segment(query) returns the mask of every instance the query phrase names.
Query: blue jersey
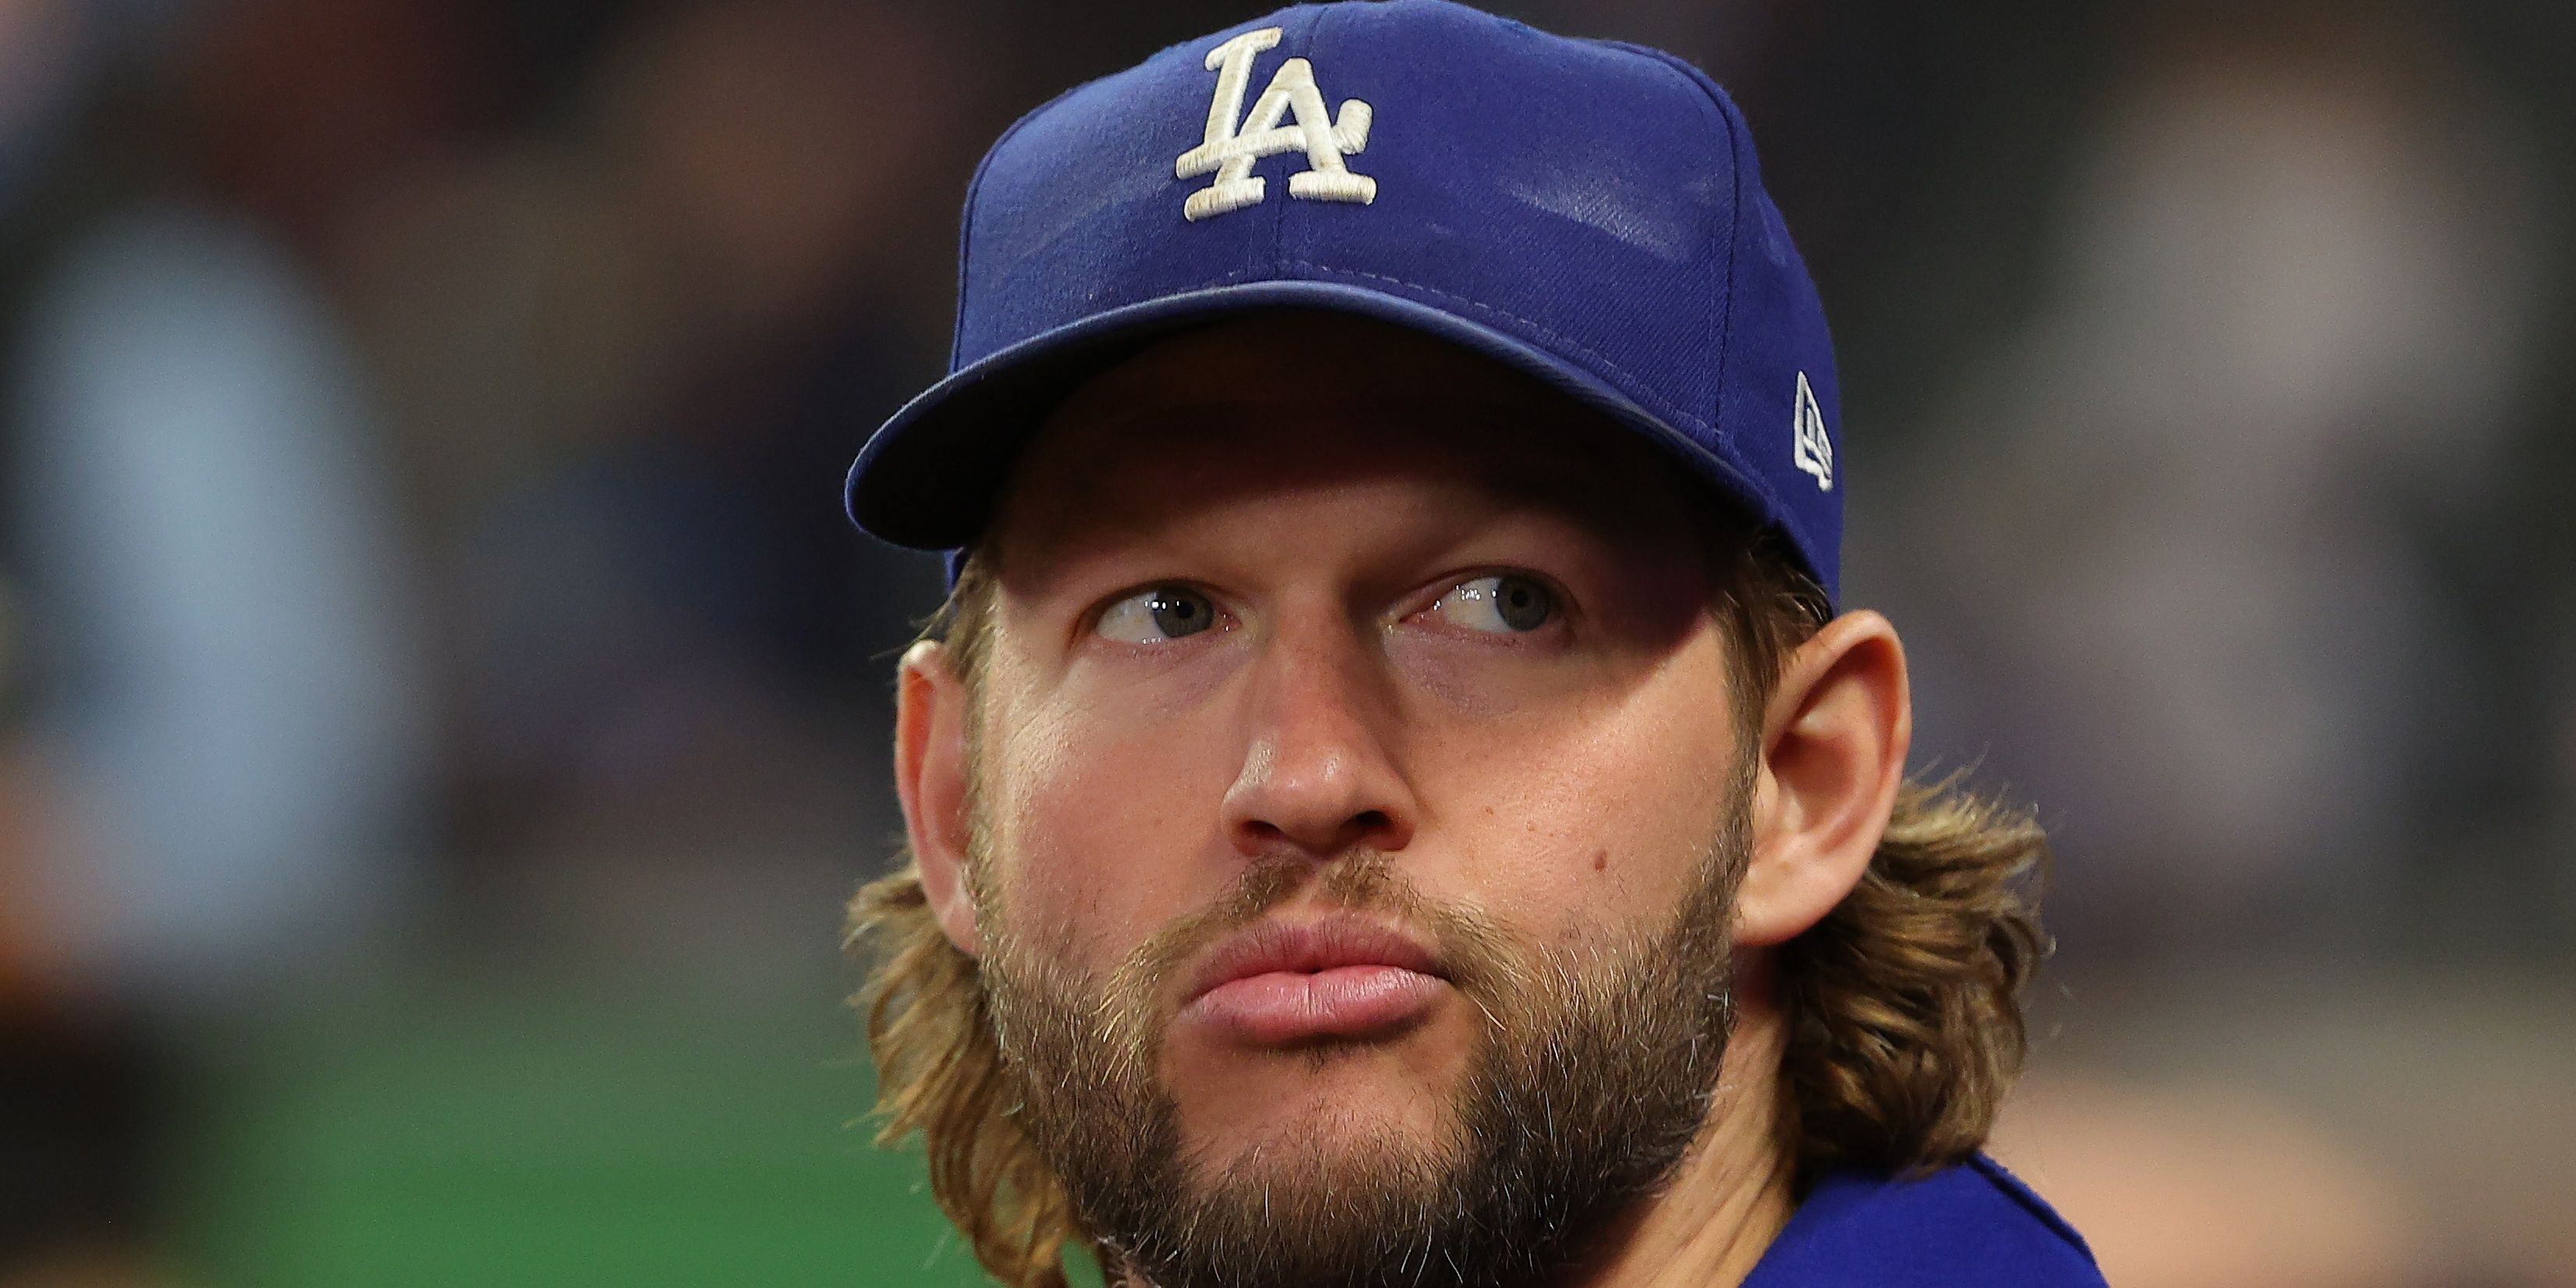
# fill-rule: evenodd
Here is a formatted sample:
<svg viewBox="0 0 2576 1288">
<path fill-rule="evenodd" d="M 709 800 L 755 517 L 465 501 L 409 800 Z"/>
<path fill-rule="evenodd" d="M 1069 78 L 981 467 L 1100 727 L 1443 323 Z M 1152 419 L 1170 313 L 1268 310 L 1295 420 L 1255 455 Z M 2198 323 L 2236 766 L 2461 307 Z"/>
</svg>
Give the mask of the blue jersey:
<svg viewBox="0 0 2576 1288">
<path fill-rule="evenodd" d="M 2104 1280 L 2083 1240 L 2043 1201 L 1999 1165 L 1982 1156 L 1913 1180 L 1847 1173 L 1828 1176 L 1813 1189 L 1743 1285 L 1751 1288 L 2103 1288 Z"/>
</svg>

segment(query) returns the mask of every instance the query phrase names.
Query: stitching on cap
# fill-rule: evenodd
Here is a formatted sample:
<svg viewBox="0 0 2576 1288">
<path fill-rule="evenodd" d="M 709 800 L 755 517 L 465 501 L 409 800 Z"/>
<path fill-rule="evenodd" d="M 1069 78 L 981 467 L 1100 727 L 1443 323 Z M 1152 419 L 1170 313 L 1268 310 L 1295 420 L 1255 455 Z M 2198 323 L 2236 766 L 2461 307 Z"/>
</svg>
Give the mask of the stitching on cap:
<svg viewBox="0 0 2576 1288">
<path fill-rule="evenodd" d="M 1629 387 L 1638 383 L 1624 366 L 1534 320 L 1489 304 L 1399 277 L 1362 270 L 1340 268 L 1301 260 L 1290 262 L 1289 266 L 1322 274 L 1364 278 L 1395 284 L 1518 324 L 1544 340 L 1591 361 L 1615 377 L 1623 387 L 1622 393 L 1655 412 L 1692 429 L 1709 430 L 1705 421 L 1670 404 L 1659 395 Z"/>
<path fill-rule="evenodd" d="M 979 161 L 970 181 L 962 215 L 959 239 L 959 268 L 956 317 L 947 367 L 952 373 L 959 369 L 964 336 L 967 287 L 971 271 L 971 256 L 976 210 L 982 185 L 995 160 L 1022 129 L 1060 102 L 1096 81 L 1067 88 L 1026 113 L 1005 130 Z"/>
<path fill-rule="evenodd" d="M 1746 191 L 1743 138 L 1735 120 L 1713 91 L 1715 86 L 1699 71 L 1664 51 L 1625 42 L 1602 42 L 1643 57 L 1677 79 L 1714 115 L 1728 142 L 1728 160 L 1732 167 L 1730 220 L 1726 238 L 1725 282 L 1727 295 L 1715 361 L 1719 397 L 1711 409 L 1710 422 L 1714 433 L 1725 433 L 1720 416 L 1728 360 L 1731 353 L 1731 333 L 1739 302 L 1735 258 L 1743 223 Z"/>
<path fill-rule="evenodd" d="M 1332 63 L 1324 56 L 1325 26 L 1339 15 L 1337 5 L 1322 4 L 1297 6 L 1311 15 L 1304 36 L 1307 57 L 1322 62 L 1328 69 Z M 1271 260 L 1283 277 L 1292 262 L 1286 246 L 1291 203 L 1284 192 L 1273 221 Z"/>
<path fill-rule="evenodd" d="M 1715 114 L 1729 141 L 1729 161 L 1734 165 L 1731 221 L 1726 242 L 1726 307 L 1721 322 L 1716 368 L 1718 397 L 1711 409 L 1711 435 L 1725 440 L 1728 433 L 1720 417 L 1732 349 L 1732 328 L 1741 302 L 1735 266 L 1748 192 L 1746 156 L 1751 147 L 1749 135 L 1707 74 L 1666 51 L 1624 42 L 1597 42 L 1644 56 L 1667 69 L 1694 89 L 1707 109 Z M 1791 529 L 1802 551 L 1812 542 L 1802 519 L 1794 522 L 1787 517 L 1791 512 L 1767 480 L 1749 467 L 1736 471 L 1780 520 L 1781 527 Z"/>
</svg>

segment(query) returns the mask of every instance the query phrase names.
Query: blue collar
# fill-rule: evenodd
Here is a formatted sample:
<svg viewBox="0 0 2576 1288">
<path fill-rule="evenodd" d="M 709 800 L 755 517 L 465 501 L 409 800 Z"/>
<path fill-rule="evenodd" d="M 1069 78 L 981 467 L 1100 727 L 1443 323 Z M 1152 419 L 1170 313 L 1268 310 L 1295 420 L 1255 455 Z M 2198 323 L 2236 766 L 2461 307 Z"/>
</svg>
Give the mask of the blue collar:
<svg viewBox="0 0 2576 1288">
<path fill-rule="evenodd" d="M 1742 1288 L 1822 1288 L 1860 1285 L 1914 1288 L 2103 1288 L 2104 1281 L 2084 1241 L 2048 1205 L 1999 1165 L 1980 1154 L 1963 1163 L 1910 1179 L 1845 1172 L 1828 1176 L 1814 1187 L 1748 1278 Z"/>
</svg>

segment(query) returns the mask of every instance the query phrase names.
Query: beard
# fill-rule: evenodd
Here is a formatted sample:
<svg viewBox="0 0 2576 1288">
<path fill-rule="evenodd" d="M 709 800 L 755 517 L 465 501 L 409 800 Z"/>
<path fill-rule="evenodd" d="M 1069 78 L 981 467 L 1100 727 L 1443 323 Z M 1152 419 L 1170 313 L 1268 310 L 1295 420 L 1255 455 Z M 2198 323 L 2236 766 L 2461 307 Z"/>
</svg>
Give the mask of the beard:
<svg viewBox="0 0 2576 1288">
<path fill-rule="evenodd" d="M 995 1036 L 1027 1135 L 1060 1180 L 1078 1223 L 1098 1243 L 1107 1270 L 1162 1288 L 1503 1288 L 1541 1282 L 1581 1256 L 1590 1236 L 1670 1177 L 1704 1125 L 1733 1021 L 1729 922 L 1750 839 L 1745 796 L 1739 793 L 1688 894 L 1666 923 L 1573 950 L 1528 950 L 1480 915 L 1427 902 L 1381 853 L 1258 862 L 1217 905 L 1179 920 L 1138 948 L 1105 983 L 1081 977 L 1006 934 L 989 941 L 982 962 Z M 1193 1160 L 1174 1099 L 1155 1074 L 1172 975 L 1208 946 L 1310 887 L 1330 906 L 1381 911 L 1431 936 L 1451 983 L 1490 1019 L 1434 1133 L 1358 1132 L 1359 1148 L 1263 1146 L 1211 1172 Z M 1330 1043 L 1309 1058 L 1333 1059 Z"/>
</svg>

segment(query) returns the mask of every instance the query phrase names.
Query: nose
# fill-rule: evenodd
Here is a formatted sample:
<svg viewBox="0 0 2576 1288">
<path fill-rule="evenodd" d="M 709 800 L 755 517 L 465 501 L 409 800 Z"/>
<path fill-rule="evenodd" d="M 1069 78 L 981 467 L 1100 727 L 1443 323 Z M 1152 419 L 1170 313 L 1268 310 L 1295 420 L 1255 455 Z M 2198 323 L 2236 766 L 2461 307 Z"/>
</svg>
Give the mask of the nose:
<svg viewBox="0 0 2576 1288">
<path fill-rule="evenodd" d="M 1409 843 L 1417 823 L 1418 803 L 1387 742 L 1397 715 L 1370 663 L 1372 651 L 1347 622 L 1274 637 L 1255 666 L 1244 709 L 1249 727 L 1243 763 L 1224 800 L 1225 826 L 1237 850 L 1249 858 L 1291 850 L 1326 859 L 1361 847 L 1393 852 Z"/>
</svg>

